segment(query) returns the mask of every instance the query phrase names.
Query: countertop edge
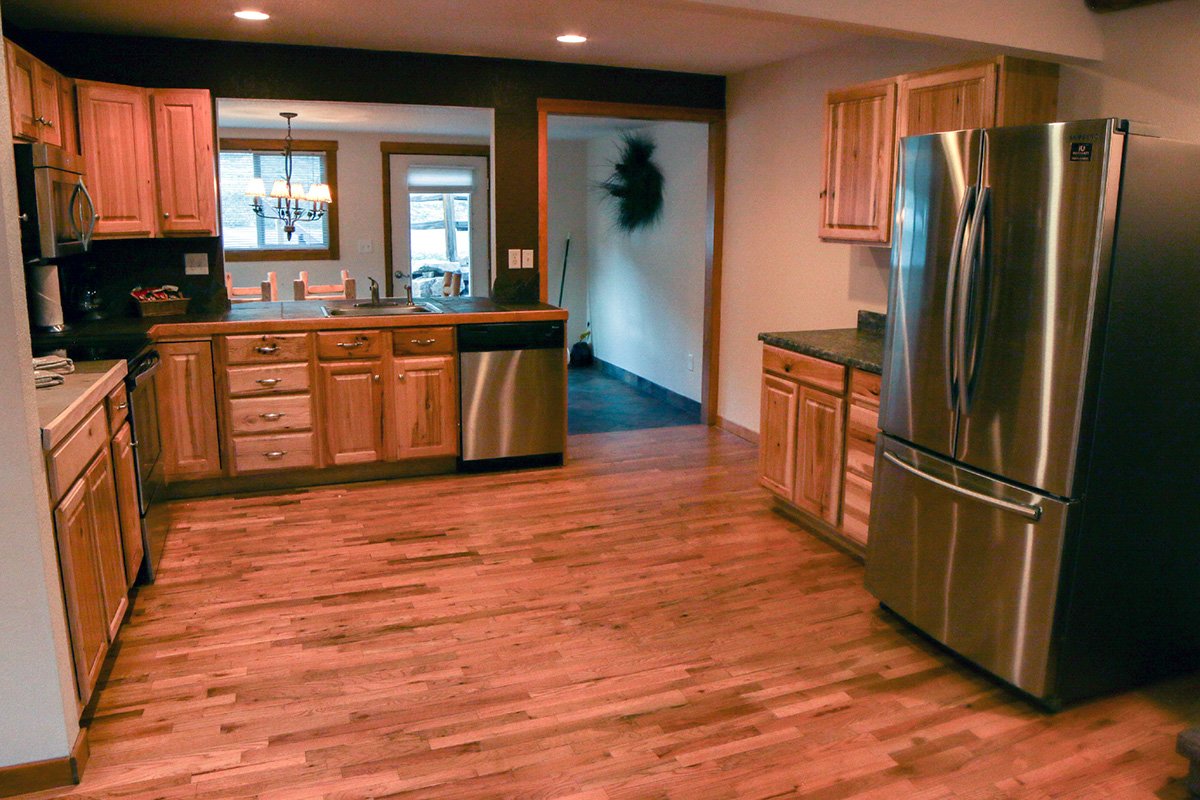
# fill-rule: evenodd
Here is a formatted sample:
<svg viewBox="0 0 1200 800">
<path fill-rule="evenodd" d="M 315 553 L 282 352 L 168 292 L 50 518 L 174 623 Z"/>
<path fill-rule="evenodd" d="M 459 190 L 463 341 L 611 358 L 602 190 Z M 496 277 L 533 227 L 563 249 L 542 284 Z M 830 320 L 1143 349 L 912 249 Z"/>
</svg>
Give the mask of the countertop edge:
<svg viewBox="0 0 1200 800">
<path fill-rule="evenodd" d="M 883 335 L 854 328 L 806 331 L 768 332 L 760 332 L 757 337 L 759 341 L 771 346 L 857 369 L 876 375 L 882 375 L 882 357 Z M 860 346 L 866 341 L 872 348 L 877 342 L 879 349 L 878 360 L 871 360 L 858 355 L 846 352 L 842 349 L 821 344 L 799 341 L 794 337 L 802 337 L 809 334 L 855 337 L 856 344 Z"/>
<path fill-rule="evenodd" d="M 216 335 L 314 331 L 319 330 L 375 329 L 417 327 L 432 327 L 493 322 L 523 322 L 565 320 L 569 313 L 563 309 L 525 310 L 469 312 L 450 312 L 402 316 L 386 316 L 336 317 L 314 316 L 280 317 L 263 319 L 184 322 L 159 322 L 146 331 L 150 338 L 156 341 Z"/>
<path fill-rule="evenodd" d="M 56 446 L 85 418 L 88 411 L 100 403 L 128 374 L 127 362 L 118 360 L 94 383 L 87 388 L 64 409 L 49 421 L 40 426 L 40 436 L 43 450 L 49 452 Z M 63 386 L 69 386 L 71 375 L 67 375 Z"/>
</svg>

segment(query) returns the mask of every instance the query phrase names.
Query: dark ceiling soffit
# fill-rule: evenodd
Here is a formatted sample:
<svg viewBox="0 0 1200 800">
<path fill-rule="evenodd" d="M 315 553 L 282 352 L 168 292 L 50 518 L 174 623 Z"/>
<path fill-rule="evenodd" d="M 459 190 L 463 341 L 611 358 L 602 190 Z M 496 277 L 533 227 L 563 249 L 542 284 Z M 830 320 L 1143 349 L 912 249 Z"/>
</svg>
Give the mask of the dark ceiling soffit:
<svg viewBox="0 0 1200 800">
<path fill-rule="evenodd" d="M 279 96 L 279 86 L 303 90 L 303 96 L 292 94 L 289 99 L 422 103 L 434 105 L 502 106 L 548 96 L 627 101 L 631 95 L 641 95 L 639 102 L 707 108 L 725 108 L 725 76 L 583 64 L 469 56 L 297 45 L 118 35 L 24 29 L 5 20 L 4 34 L 68 76 L 149 86 L 210 88 L 216 96 L 270 99 Z M 450 84 L 458 84 L 453 92 L 444 91 Z"/>
</svg>

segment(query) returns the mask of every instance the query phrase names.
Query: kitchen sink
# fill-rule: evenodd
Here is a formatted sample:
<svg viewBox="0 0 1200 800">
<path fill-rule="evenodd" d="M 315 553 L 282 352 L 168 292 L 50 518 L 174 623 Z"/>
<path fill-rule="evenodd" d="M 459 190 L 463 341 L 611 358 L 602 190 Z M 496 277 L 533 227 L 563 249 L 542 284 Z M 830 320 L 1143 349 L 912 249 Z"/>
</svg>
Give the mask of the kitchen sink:
<svg viewBox="0 0 1200 800">
<path fill-rule="evenodd" d="M 356 317 L 401 315 L 425 313 L 438 313 L 438 309 L 424 303 L 409 303 L 403 300 L 382 300 L 377 302 L 361 302 L 348 305 L 322 306 L 322 313 L 327 317 L 352 316 Z"/>
</svg>

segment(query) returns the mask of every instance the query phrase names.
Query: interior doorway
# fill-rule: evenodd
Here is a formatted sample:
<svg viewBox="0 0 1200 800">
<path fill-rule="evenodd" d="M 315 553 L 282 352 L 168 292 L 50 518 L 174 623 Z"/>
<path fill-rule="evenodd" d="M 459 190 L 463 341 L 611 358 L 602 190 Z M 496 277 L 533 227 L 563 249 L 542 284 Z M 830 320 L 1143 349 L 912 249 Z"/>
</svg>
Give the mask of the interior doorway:
<svg viewBox="0 0 1200 800">
<path fill-rule="evenodd" d="M 712 122 L 693 119 L 658 119 L 640 111 L 636 117 L 543 113 L 542 238 L 544 300 L 569 309 L 568 343 L 589 342 L 595 361 L 589 370 L 576 367 L 569 371 L 569 430 L 577 433 L 705 423 L 706 380 L 711 362 L 708 349 L 716 341 L 711 329 L 712 267 Z M 654 172 L 663 178 L 660 212 L 647 224 L 628 226 L 623 206 L 602 189 L 604 182 L 626 171 L 631 146 L 651 148 Z"/>
</svg>

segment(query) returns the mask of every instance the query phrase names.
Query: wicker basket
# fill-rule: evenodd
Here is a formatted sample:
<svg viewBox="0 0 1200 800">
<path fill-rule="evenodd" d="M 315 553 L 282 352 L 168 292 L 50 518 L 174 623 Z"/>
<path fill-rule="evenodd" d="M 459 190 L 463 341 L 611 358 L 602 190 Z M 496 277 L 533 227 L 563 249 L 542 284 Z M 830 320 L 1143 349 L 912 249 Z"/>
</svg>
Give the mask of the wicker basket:
<svg viewBox="0 0 1200 800">
<path fill-rule="evenodd" d="M 186 314 L 189 298 L 174 299 L 150 301 L 138 301 L 139 312 L 141 317 L 153 317 Z"/>
</svg>

